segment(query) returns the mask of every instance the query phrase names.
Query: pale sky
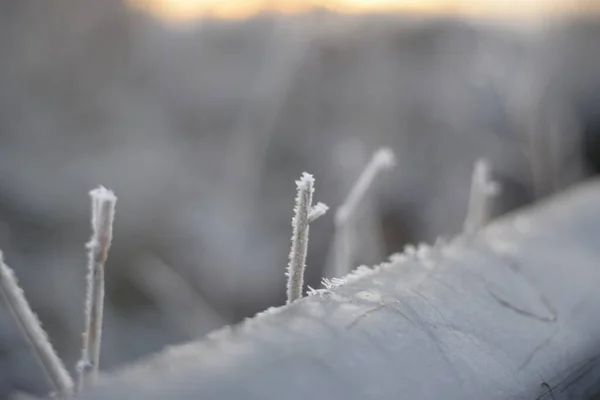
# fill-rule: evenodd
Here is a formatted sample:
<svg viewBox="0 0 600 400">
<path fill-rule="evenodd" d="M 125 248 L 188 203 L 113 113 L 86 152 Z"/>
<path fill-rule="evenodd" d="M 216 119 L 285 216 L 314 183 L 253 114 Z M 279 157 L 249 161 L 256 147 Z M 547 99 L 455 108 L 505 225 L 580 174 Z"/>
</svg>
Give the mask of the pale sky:
<svg viewBox="0 0 600 400">
<path fill-rule="evenodd" d="M 373 12 L 396 12 L 403 11 L 443 13 L 476 15 L 539 17 L 555 13 L 587 13 L 592 10 L 600 12 L 600 0 L 127 0 L 131 3 L 167 20 L 192 20 L 207 15 L 223 18 L 246 18 L 262 11 L 273 11 L 290 13 L 299 12 L 315 7 L 324 7 L 334 11 L 350 13 Z"/>
</svg>

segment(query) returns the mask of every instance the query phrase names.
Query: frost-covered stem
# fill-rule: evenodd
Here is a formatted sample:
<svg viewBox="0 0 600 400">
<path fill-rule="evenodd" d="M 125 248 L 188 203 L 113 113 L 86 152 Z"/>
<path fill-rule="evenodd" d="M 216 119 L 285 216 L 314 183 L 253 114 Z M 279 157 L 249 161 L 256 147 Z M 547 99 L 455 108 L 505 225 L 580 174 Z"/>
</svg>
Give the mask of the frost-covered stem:
<svg viewBox="0 0 600 400">
<path fill-rule="evenodd" d="M 464 224 L 464 233 L 469 234 L 474 233 L 489 222 L 493 198 L 498 195 L 500 191 L 500 187 L 498 183 L 493 181 L 491 177 L 491 168 L 488 159 L 481 158 L 476 161 L 474 166 L 471 185 L 467 217 Z"/>
<path fill-rule="evenodd" d="M 392 169 L 396 165 L 395 157 L 391 149 L 386 147 L 380 149 L 375 152 L 371 160 L 364 169 L 349 194 L 344 203 L 338 209 L 335 216 L 335 252 L 336 276 L 343 276 L 351 271 L 354 224 L 358 208 L 363 201 L 378 176 L 381 172 Z"/>
<path fill-rule="evenodd" d="M 84 385 L 89 385 L 94 383 L 97 377 L 99 365 L 103 316 L 104 294 L 104 277 L 105 265 L 111 244 L 116 197 L 113 192 L 101 186 L 90 192 L 92 203 L 92 223 L 93 235 L 87 246 L 89 250 L 88 261 L 87 293 L 85 311 L 85 332 L 83 336 L 82 356 L 78 368 L 78 392 L 82 389 Z"/>
<path fill-rule="evenodd" d="M 312 197 L 314 190 L 314 180 L 313 176 L 307 173 L 303 173 L 301 179 L 296 181 L 297 189 L 297 195 L 294 210 L 295 214 L 292 220 L 293 233 L 287 275 L 288 279 L 287 286 L 287 305 L 302 297 L 303 280 L 308 246 L 309 226 L 310 221 L 309 216 L 312 210 L 315 216 L 312 206 Z"/>
<path fill-rule="evenodd" d="M 36 355 L 58 395 L 63 396 L 68 396 L 72 394 L 73 386 L 73 382 L 71 377 L 49 341 L 46 333 L 43 329 L 38 319 L 31 309 L 27 301 L 21 288 L 20 288 L 12 270 L 4 263 L 2 254 L 0 251 L 0 286 L 7 304 L 15 318 L 20 328 L 33 348 Z"/>
</svg>

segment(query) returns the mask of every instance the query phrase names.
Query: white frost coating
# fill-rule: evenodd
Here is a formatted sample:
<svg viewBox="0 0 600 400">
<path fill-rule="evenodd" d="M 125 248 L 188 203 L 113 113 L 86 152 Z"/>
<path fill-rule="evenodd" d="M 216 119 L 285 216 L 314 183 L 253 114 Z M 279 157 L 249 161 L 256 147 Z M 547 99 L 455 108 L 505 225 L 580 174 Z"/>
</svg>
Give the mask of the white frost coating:
<svg viewBox="0 0 600 400">
<path fill-rule="evenodd" d="M 464 232 L 467 234 L 472 234 L 488 223 L 491 217 L 491 206 L 494 197 L 498 196 L 501 189 L 499 184 L 491 180 L 491 166 L 487 159 L 481 158 L 476 161 L 473 171 L 467 217 L 464 224 Z"/>
<path fill-rule="evenodd" d="M 312 208 L 312 197 L 314 190 L 314 180 L 313 176 L 307 173 L 303 173 L 301 179 L 296 181 L 297 189 L 297 195 L 294 210 L 295 214 L 292 220 L 293 233 L 287 273 L 288 280 L 287 285 L 287 305 L 302 297 L 303 278 L 306 265 L 306 259 L 308 246 L 309 228 L 309 215 Z"/>
<path fill-rule="evenodd" d="M 402 253 L 395 253 L 389 256 L 389 260 L 393 263 L 403 263 L 409 260 L 410 259 L 406 254 Z"/>
<path fill-rule="evenodd" d="M 311 208 L 311 209 L 308 216 L 308 219 L 311 223 L 317 219 L 325 214 L 329 209 L 329 207 L 325 204 L 321 202 L 320 202 Z"/>
<path fill-rule="evenodd" d="M 396 165 L 396 159 L 394 154 L 391 148 L 385 147 L 378 150 L 374 155 L 374 162 L 379 165 L 381 169 L 386 169 L 388 170 L 392 168 Z"/>
<path fill-rule="evenodd" d="M 516 216 L 514 220 L 514 226 L 517 230 L 519 232 L 523 233 L 527 233 L 531 231 L 532 227 L 532 223 L 531 219 L 523 216 Z"/>
<path fill-rule="evenodd" d="M 335 275 L 342 276 L 346 274 L 352 269 L 352 255 L 354 226 L 357 212 L 357 209 L 374 183 L 376 178 L 381 172 L 392 169 L 396 164 L 394 153 L 390 148 L 385 147 L 376 151 L 354 185 L 345 201 L 338 209 L 335 216 L 335 225 L 336 229 L 335 240 Z"/>
<path fill-rule="evenodd" d="M 513 255 L 517 253 L 518 248 L 515 243 L 505 239 L 498 237 L 488 237 L 488 245 L 496 252 L 500 254 Z"/>
<path fill-rule="evenodd" d="M 321 283 L 324 287 L 323 289 L 314 289 L 309 287 L 308 295 L 314 295 L 327 293 L 334 289 L 343 285 L 351 283 L 371 274 L 376 270 L 374 269 L 363 265 L 354 270 L 348 274 L 340 278 L 322 278 Z"/>
<path fill-rule="evenodd" d="M 435 243 L 434 246 L 430 246 L 425 243 L 419 243 L 416 247 L 409 244 L 405 246 L 403 253 L 397 253 L 393 254 L 388 258 L 394 263 L 400 263 L 405 262 L 411 260 L 416 260 L 420 262 L 430 262 L 430 260 L 434 251 L 442 247 L 444 244 L 443 240 L 438 238 Z"/>
<path fill-rule="evenodd" d="M 255 314 L 254 318 L 258 318 L 261 317 L 265 316 L 276 315 L 280 313 L 280 312 L 284 310 L 284 306 L 273 306 L 275 307 L 270 307 L 265 310 L 262 311 Z M 253 318 L 247 318 L 248 321 L 252 320 Z"/>
<path fill-rule="evenodd" d="M 430 255 L 432 248 L 425 243 L 419 243 L 419 244 L 416 251 L 416 258 L 419 260 L 426 260 Z"/>
<path fill-rule="evenodd" d="M 308 296 L 331 293 L 332 290 L 344 285 L 350 284 L 387 268 L 411 261 L 415 261 L 419 262 L 426 268 L 431 269 L 434 265 L 434 255 L 441 256 L 443 252 L 448 246 L 447 240 L 441 238 L 437 238 L 433 247 L 421 242 L 417 247 L 410 245 L 406 245 L 403 253 L 395 253 L 389 256 L 389 262 L 385 262 L 372 268 L 365 266 L 360 266 L 355 270 L 340 278 L 323 278 L 321 282 L 324 289 L 316 289 L 309 287 Z"/>
<path fill-rule="evenodd" d="M 205 335 L 206 340 L 213 341 L 219 340 L 222 338 L 226 337 L 231 334 L 232 328 L 231 326 L 227 325 L 212 331 Z M 269 311 L 269 309 L 268 309 L 263 312 L 265 312 Z M 174 347 L 178 347 L 180 346 L 176 346 Z"/>
<path fill-rule="evenodd" d="M 344 283 L 344 279 L 340 278 L 330 278 L 332 279 L 326 278 L 322 278 L 321 284 L 325 287 L 325 289 L 329 290 L 338 286 Z"/>
<path fill-rule="evenodd" d="M 86 245 L 89 251 L 88 258 L 88 267 L 87 288 L 85 310 L 85 332 L 83 336 L 82 357 L 78 365 L 78 377 L 77 390 L 80 391 L 84 385 L 92 384 L 97 380 L 100 354 L 103 314 L 104 296 L 104 270 L 112 240 L 114 215 L 117 198 L 112 191 L 100 186 L 90 192 L 92 207 L 92 215 L 91 222 L 93 233 L 90 242 Z"/>
<path fill-rule="evenodd" d="M 379 303 L 382 301 L 382 297 L 380 293 L 374 290 L 369 290 L 371 291 L 361 291 L 355 294 L 355 297 L 359 299 L 364 301 L 371 302 Z"/>
<path fill-rule="evenodd" d="M 65 368 L 61 360 L 55 352 L 49 340 L 38 319 L 31 309 L 27 301 L 21 288 L 20 288 L 12 270 L 4 263 L 2 254 L 0 251 L 0 287 L 7 304 L 18 324 L 34 351 L 44 370 L 58 394 L 65 396 L 69 396 L 72 392 L 74 384 L 71 377 Z"/>
<path fill-rule="evenodd" d="M 404 254 L 408 257 L 415 257 L 417 253 L 417 249 L 414 245 L 410 244 L 407 244 L 404 249 Z"/>
</svg>

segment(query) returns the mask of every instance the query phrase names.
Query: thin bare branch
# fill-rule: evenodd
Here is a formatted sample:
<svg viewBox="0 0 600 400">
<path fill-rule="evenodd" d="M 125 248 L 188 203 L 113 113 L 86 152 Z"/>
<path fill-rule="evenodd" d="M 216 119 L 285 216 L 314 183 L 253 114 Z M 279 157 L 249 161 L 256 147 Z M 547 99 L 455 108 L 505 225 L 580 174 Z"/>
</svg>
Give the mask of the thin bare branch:
<svg viewBox="0 0 600 400">
<path fill-rule="evenodd" d="M 90 385 L 96 381 L 98 372 L 101 343 L 104 299 L 104 277 L 105 265 L 112 240 L 114 213 L 117 198 L 112 191 L 101 186 L 90 192 L 92 204 L 92 218 L 91 223 L 93 230 L 93 235 L 87 246 L 89 250 L 88 261 L 88 281 L 85 313 L 86 329 L 83 337 L 82 356 L 78 366 L 78 392 L 82 389 L 84 385 Z"/>
<path fill-rule="evenodd" d="M 491 209 L 494 198 L 499 194 L 501 189 L 500 185 L 491 179 L 491 166 L 487 159 L 481 158 L 476 161 L 474 166 L 472 178 L 467 217 L 464 224 L 464 232 L 468 234 L 474 233 L 489 222 L 491 218 Z"/>
<path fill-rule="evenodd" d="M 307 173 L 303 173 L 301 179 L 296 181 L 297 189 L 297 196 L 294 210 L 295 214 L 292 220 L 293 233 L 287 273 L 288 280 L 287 285 L 287 305 L 302 297 L 302 293 L 304 276 L 308 246 L 309 230 L 309 224 L 324 214 L 328 208 L 325 204 L 319 203 L 313 207 L 312 204 L 312 197 L 314 190 L 314 180 L 313 176 Z"/>
<path fill-rule="evenodd" d="M 312 175 L 304 173 L 300 180 L 296 181 L 297 189 L 297 193 L 296 202 L 294 210 L 295 214 L 292 221 L 293 233 L 287 275 L 288 279 L 287 290 L 287 302 L 288 304 L 302 297 L 303 278 L 304 274 L 308 246 L 309 224 L 309 215 L 312 205 L 312 197 L 314 190 L 314 179 Z"/>
<path fill-rule="evenodd" d="M 340 277 L 345 275 L 351 271 L 352 259 L 352 250 L 354 239 L 355 221 L 358 208 L 368 193 L 368 192 L 381 172 L 392 169 L 396 164 L 395 156 L 390 148 L 385 147 L 380 149 L 375 152 L 371 160 L 364 169 L 349 194 L 344 203 L 338 209 L 335 216 L 335 225 L 336 229 L 335 240 L 335 276 Z"/>
<path fill-rule="evenodd" d="M 20 288 L 12 270 L 4 262 L 2 253 L 0 251 L 0 286 L 7 303 L 19 326 L 29 342 L 52 385 L 59 395 L 66 396 L 72 394 L 74 384 L 70 375 L 66 369 L 63 363 L 54 350 L 49 340 L 38 319 L 31 309 L 21 288 Z"/>
</svg>

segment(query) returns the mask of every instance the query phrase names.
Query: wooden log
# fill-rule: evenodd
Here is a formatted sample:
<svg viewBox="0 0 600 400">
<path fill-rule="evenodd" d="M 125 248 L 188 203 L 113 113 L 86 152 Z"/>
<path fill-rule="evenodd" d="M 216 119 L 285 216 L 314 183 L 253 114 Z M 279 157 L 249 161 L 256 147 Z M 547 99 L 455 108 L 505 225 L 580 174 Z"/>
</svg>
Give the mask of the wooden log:
<svg viewBox="0 0 600 400">
<path fill-rule="evenodd" d="M 287 400 L 298 399 L 561 399 L 595 398 L 600 392 L 600 183 L 594 182 L 571 190 L 545 202 L 497 220 L 475 236 L 461 236 L 445 244 L 417 249 L 375 269 L 355 276 L 337 288 L 299 300 L 291 305 L 269 310 L 234 327 L 221 330 L 200 341 L 168 348 L 162 353 L 100 377 L 97 386 L 81 394 L 79 400 L 124 399 L 228 399 Z"/>
</svg>

